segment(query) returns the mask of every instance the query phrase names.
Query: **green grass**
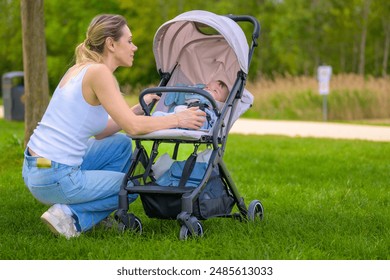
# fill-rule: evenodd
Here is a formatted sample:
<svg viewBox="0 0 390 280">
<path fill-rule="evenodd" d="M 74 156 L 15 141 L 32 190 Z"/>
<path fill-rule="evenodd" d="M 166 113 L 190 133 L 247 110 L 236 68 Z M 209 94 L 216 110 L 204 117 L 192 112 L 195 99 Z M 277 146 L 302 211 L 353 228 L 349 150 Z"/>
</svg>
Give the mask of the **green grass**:
<svg viewBox="0 0 390 280">
<path fill-rule="evenodd" d="M 360 259 L 390 259 L 390 182 L 389 178 L 390 164 L 390 144 L 377 142 L 280 137 L 276 136 L 254 136 L 230 135 L 225 156 L 226 163 L 242 195 L 247 203 L 255 199 L 261 200 L 265 208 L 265 218 L 261 223 L 246 223 L 230 219 L 216 218 L 203 221 L 205 233 L 203 238 L 184 241 L 178 239 L 179 228 L 178 222 L 146 218 L 139 199 L 130 208 L 143 221 L 144 233 L 138 236 L 130 232 L 121 234 L 115 230 L 98 227 L 78 238 L 69 240 L 54 237 L 38 217 L 48 208 L 35 200 L 25 187 L 21 177 L 23 123 L 0 121 L 0 259 L 97 259 L 101 260 L 128 259 L 154 260 L 171 259 L 217 260 L 232 259 L 246 260 L 267 259 Z"/>
</svg>

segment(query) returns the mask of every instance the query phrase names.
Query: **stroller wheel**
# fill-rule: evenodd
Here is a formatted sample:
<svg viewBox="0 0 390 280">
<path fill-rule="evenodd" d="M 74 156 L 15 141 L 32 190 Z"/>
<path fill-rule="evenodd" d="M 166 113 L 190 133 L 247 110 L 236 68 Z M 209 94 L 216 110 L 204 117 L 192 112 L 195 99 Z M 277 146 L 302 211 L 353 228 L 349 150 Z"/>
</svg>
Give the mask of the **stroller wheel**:
<svg viewBox="0 0 390 280">
<path fill-rule="evenodd" d="M 118 229 L 120 232 L 124 232 L 126 230 L 130 230 L 136 233 L 142 234 L 142 223 L 140 219 L 134 215 L 132 214 L 125 214 L 121 216 L 120 219 L 121 220 L 118 225 Z"/>
<path fill-rule="evenodd" d="M 256 219 L 263 220 L 264 210 L 263 206 L 259 200 L 252 200 L 248 207 L 248 220 L 251 221 L 255 221 Z"/>
<path fill-rule="evenodd" d="M 180 240 L 186 240 L 190 237 L 197 237 L 195 236 L 202 237 L 203 235 L 203 228 L 200 222 L 198 220 L 193 230 L 193 235 L 191 231 L 186 225 L 182 225 L 180 231 L 179 236 Z"/>
</svg>

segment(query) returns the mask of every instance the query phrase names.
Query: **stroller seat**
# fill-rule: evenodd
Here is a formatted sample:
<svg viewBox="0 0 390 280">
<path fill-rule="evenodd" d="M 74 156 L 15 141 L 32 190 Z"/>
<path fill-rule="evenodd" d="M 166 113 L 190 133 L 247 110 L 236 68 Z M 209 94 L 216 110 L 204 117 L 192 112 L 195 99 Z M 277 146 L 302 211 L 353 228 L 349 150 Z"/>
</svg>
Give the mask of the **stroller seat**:
<svg viewBox="0 0 390 280">
<path fill-rule="evenodd" d="M 215 108 L 217 111 L 217 115 L 220 116 L 224 109 L 227 111 L 227 116 L 222 121 L 220 125 L 216 124 L 210 129 L 191 130 L 178 128 L 174 129 L 167 129 L 155 131 L 147 134 L 130 136 L 132 139 L 155 140 L 165 140 L 170 141 L 179 140 L 193 142 L 208 143 L 212 142 L 211 140 L 214 134 L 214 130 L 220 130 L 216 135 L 219 137 L 226 135 L 236 120 L 253 105 L 253 95 L 248 90 L 244 89 L 241 99 L 236 102 L 238 102 L 237 107 L 233 114 L 232 114 L 230 122 L 226 121 L 229 117 L 230 113 L 229 109 L 225 107 L 227 103 L 223 103 L 221 109 Z M 143 107 L 147 115 L 150 114 L 149 108 L 147 106 L 143 101 L 143 96 L 149 93 L 159 92 L 161 90 L 167 91 L 167 88 L 152 88 L 143 91 L 140 95 L 140 103 Z M 156 110 L 165 110 L 164 105 L 160 106 L 158 105 L 163 103 L 163 99 L 156 105 Z M 172 87 L 171 90 L 180 90 L 179 87 Z"/>
<path fill-rule="evenodd" d="M 206 139 L 210 139 L 211 135 L 212 135 L 212 131 L 193 130 L 179 129 L 163 129 L 165 130 L 160 130 L 150 133 L 142 135 L 133 136 L 132 138 L 134 139 L 155 140 L 181 140 L 198 142 L 207 141 Z"/>
</svg>

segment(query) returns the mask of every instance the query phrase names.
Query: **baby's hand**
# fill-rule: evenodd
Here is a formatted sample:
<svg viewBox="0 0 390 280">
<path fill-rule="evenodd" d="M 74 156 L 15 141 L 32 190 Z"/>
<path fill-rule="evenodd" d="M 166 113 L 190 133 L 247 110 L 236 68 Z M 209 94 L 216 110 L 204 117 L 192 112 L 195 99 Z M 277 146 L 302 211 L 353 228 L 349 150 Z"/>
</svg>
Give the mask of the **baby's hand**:
<svg viewBox="0 0 390 280">
<path fill-rule="evenodd" d="M 160 96 L 156 94 L 146 94 L 143 98 L 146 104 L 148 105 L 154 100 L 158 101 L 160 98 Z"/>
</svg>

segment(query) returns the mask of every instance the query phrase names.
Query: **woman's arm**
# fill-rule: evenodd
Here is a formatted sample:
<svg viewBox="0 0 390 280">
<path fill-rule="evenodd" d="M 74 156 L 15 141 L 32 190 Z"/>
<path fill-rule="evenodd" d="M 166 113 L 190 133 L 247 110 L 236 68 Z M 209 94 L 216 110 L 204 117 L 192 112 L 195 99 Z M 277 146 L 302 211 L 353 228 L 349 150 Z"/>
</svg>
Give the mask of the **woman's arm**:
<svg viewBox="0 0 390 280">
<path fill-rule="evenodd" d="M 153 117 L 136 115 L 126 102 L 116 85 L 115 79 L 111 71 L 103 64 L 93 64 L 88 70 L 84 78 L 85 80 L 85 88 L 90 88 L 90 89 L 111 117 L 115 123 L 127 133 L 131 135 L 136 135 L 149 133 L 156 130 L 173 128 L 178 127 L 192 129 L 198 129 L 203 125 L 205 118 L 205 113 L 197 108 L 191 108 L 180 113 L 161 117 Z"/>
</svg>

